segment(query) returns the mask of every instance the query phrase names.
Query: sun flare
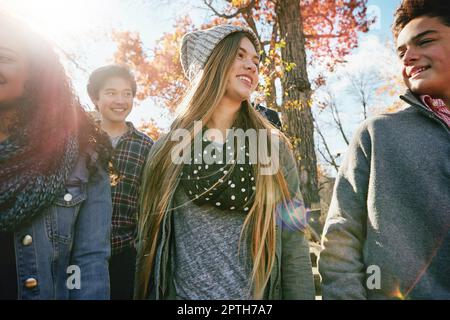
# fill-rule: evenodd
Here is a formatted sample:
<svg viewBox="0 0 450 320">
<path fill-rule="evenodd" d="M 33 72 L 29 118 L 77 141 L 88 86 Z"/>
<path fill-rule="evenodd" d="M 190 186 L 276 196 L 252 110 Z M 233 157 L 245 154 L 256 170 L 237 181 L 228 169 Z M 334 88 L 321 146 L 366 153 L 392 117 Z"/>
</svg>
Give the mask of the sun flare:
<svg viewBox="0 0 450 320">
<path fill-rule="evenodd" d="M 85 35 L 93 29 L 93 23 L 99 22 L 95 14 L 99 10 L 99 6 L 104 5 L 106 1 L 100 0 L 21 0 L 0 0 L 0 6 L 17 15 L 27 22 L 40 33 L 48 37 L 58 41 L 64 41 L 64 39 L 68 39 Z"/>
</svg>

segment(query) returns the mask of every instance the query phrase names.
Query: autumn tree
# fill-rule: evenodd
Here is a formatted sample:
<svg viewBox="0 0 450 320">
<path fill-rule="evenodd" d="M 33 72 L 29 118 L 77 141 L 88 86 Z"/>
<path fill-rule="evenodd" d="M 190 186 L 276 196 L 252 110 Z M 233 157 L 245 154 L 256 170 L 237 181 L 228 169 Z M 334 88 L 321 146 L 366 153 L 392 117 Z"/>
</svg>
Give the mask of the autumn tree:
<svg viewBox="0 0 450 320">
<path fill-rule="evenodd" d="M 113 32 L 113 39 L 117 45 L 117 50 L 114 57 L 115 62 L 127 64 L 135 73 L 136 80 L 139 86 L 136 99 L 143 100 L 149 97 L 157 104 L 165 106 L 172 111 L 175 109 L 178 100 L 186 89 L 188 84 L 183 74 L 182 67 L 179 61 L 179 46 L 182 35 L 194 29 L 192 22 L 189 17 L 185 16 L 178 19 L 175 24 L 175 30 L 171 33 L 164 33 L 150 52 L 145 52 L 139 33 L 127 31 L 117 32 Z"/>
<path fill-rule="evenodd" d="M 366 8 L 367 0 L 272 0 L 203 0 L 203 4 L 211 11 L 212 17 L 210 22 L 197 28 L 203 28 L 224 22 L 248 25 L 257 34 L 264 48 L 261 53 L 262 60 L 261 71 L 262 84 L 259 90 L 258 101 L 262 101 L 269 107 L 281 111 L 283 122 L 283 129 L 292 141 L 299 171 L 305 202 L 310 205 L 319 201 L 317 178 L 317 164 L 314 140 L 314 128 L 311 107 L 312 84 L 319 85 L 323 83 L 325 77 L 317 76 L 314 80 L 308 77 L 308 66 L 323 65 L 329 70 L 333 70 L 336 64 L 343 62 L 346 55 L 357 46 L 357 31 L 367 32 L 371 22 L 366 18 Z M 139 34 L 127 32 L 115 33 L 114 38 L 118 46 L 115 61 L 129 64 L 136 71 L 141 90 L 137 97 L 141 99 L 149 97 L 173 110 L 187 85 L 182 73 L 178 53 L 181 37 L 187 32 L 196 29 L 187 15 L 176 22 L 174 32 L 164 34 L 150 53 L 145 52 Z"/>
<path fill-rule="evenodd" d="M 139 131 L 143 132 L 155 141 L 161 136 L 162 132 L 162 131 L 154 120 L 155 119 L 151 119 L 151 121 L 147 122 L 141 124 L 138 128 Z"/>
</svg>

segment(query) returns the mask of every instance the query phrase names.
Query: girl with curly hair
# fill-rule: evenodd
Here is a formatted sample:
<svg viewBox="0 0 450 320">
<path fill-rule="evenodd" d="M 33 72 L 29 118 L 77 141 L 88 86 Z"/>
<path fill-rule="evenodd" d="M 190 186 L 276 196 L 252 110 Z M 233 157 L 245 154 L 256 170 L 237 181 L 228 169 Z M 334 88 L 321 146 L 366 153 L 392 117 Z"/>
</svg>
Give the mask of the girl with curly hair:
<svg viewBox="0 0 450 320">
<path fill-rule="evenodd" d="M 109 299 L 108 261 L 110 254 L 110 233 L 111 217 L 110 180 L 107 172 L 111 147 L 108 139 L 84 110 L 74 92 L 69 79 L 52 45 L 18 19 L 0 11 L 0 253 L 0 299 Z"/>
</svg>

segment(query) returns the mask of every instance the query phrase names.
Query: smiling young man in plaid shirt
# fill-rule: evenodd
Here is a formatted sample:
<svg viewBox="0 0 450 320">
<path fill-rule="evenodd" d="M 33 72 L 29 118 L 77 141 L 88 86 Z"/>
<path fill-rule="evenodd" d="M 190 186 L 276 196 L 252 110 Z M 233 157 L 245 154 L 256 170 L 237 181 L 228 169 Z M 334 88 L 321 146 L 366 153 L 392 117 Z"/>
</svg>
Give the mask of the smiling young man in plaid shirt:
<svg viewBox="0 0 450 320">
<path fill-rule="evenodd" d="M 136 252 L 134 246 L 134 240 L 136 235 L 137 217 L 137 210 L 142 173 L 147 155 L 153 143 L 152 139 L 143 133 L 136 130 L 131 122 L 126 122 L 126 118 L 132 110 L 133 100 L 136 93 L 136 83 L 134 77 L 125 67 L 114 65 L 109 65 L 96 70 L 91 74 L 87 88 L 90 97 L 101 115 L 101 127 L 109 136 L 114 149 L 113 164 L 118 175 L 116 183 L 111 187 L 113 208 L 111 241 L 112 253 L 110 264 L 111 299 L 132 299 L 133 291 Z"/>
</svg>

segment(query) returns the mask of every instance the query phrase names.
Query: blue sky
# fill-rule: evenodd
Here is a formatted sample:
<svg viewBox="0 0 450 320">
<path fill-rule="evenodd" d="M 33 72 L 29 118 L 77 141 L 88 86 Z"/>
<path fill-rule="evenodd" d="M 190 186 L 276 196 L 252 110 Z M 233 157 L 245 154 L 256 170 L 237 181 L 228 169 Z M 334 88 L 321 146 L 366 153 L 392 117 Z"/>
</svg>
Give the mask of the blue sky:
<svg viewBox="0 0 450 320">
<path fill-rule="evenodd" d="M 400 3 L 400 0 L 368 0 L 368 7 L 374 6 L 372 7 L 379 9 L 380 17 L 379 21 L 380 25 L 380 29 L 373 32 L 383 35 L 387 35 L 391 32 L 389 31 L 392 21 L 394 12 Z"/>
</svg>

